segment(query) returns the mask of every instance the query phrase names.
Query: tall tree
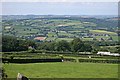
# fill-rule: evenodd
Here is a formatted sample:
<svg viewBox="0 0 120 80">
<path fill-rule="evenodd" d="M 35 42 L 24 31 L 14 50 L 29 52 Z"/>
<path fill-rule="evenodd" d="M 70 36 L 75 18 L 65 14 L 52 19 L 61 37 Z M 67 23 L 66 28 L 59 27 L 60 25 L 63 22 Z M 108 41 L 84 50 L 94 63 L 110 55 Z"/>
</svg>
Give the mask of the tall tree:
<svg viewBox="0 0 120 80">
<path fill-rule="evenodd" d="M 35 47 L 36 45 L 34 41 L 26 40 L 17 39 L 16 37 L 10 36 L 2 36 L 2 51 L 8 52 L 13 51 L 23 51 L 28 50 L 29 45 L 30 46 Z"/>
<path fill-rule="evenodd" d="M 84 47 L 84 43 L 78 38 L 75 38 L 71 43 L 71 49 L 73 52 L 77 52 L 82 50 L 82 47 Z"/>
<path fill-rule="evenodd" d="M 55 49 L 58 51 L 70 51 L 70 46 L 68 42 L 64 40 L 57 42 L 55 46 Z"/>
</svg>

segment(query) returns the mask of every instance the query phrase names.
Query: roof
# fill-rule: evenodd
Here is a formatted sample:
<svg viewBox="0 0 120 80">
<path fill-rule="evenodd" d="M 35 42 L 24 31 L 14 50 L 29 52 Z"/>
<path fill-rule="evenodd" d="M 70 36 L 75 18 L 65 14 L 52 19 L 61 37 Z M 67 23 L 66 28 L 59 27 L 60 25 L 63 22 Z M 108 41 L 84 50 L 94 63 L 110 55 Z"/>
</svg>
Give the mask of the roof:
<svg viewBox="0 0 120 80">
<path fill-rule="evenodd" d="M 46 39 L 46 37 L 35 37 L 34 40 L 38 40 L 42 41 Z"/>
<path fill-rule="evenodd" d="M 107 55 L 116 56 L 120 56 L 120 54 L 119 53 L 115 53 L 105 52 L 99 52 L 96 54 Z"/>
<path fill-rule="evenodd" d="M 108 55 L 111 53 L 109 52 L 99 52 L 96 54 L 103 54 L 106 55 L 104 54 Z"/>
</svg>

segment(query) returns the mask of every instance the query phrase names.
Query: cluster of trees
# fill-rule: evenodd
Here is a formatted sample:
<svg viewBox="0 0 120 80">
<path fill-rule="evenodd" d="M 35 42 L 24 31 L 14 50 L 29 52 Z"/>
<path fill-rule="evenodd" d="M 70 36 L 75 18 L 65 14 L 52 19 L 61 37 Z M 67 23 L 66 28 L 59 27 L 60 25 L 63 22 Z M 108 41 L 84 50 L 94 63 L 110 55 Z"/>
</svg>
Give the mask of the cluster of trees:
<svg viewBox="0 0 120 80">
<path fill-rule="evenodd" d="M 38 43 L 33 41 L 27 40 L 23 40 L 15 38 L 17 37 L 9 36 L 2 36 L 2 50 L 3 52 L 18 51 L 24 51 L 28 50 L 30 46 L 33 48 L 37 49 L 38 50 L 56 51 L 60 51 L 73 52 L 81 52 L 86 51 L 91 52 L 92 48 L 92 46 L 90 44 L 86 43 L 85 43 L 78 38 L 76 38 L 70 42 L 68 42 L 64 40 L 62 40 L 57 42 L 53 41 L 55 42 L 48 42 Z"/>
<path fill-rule="evenodd" d="M 92 50 L 92 46 L 90 44 L 86 43 L 85 43 L 78 38 L 76 38 L 70 42 L 68 42 L 64 40 L 63 40 L 56 42 L 44 42 L 38 45 L 37 49 L 42 50 L 55 51 L 62 51 L 75 52 L 82 52 L 86 51 L 87 52 L 91 52 Z"/>
<path fill-rule="evenodd" d="M 49 42 L 44 42 L 40 43 L 33 41 L 29 40 L 25 40 L 19 39 L 15 37 L 11 36 L 2 36 L 2 51 L 4 52 L 19 51 L 25 51 L 30 50 L 29 48 L 31 47 L 34 52 L 35 48 L 37 50 L 55 51 L 70 52 L 90 52 L 97 53 L 99 51 L 104 51 L 115 52 L 119 53 L 120 49 L 120 47 L 118 46 L 115 45 L 120 45 L 120 44 L 119 44 L 116 42 L 106 42 L 90 41 L 83 41 L 78 38 L 73 39 L 71 42 L 65 41 L 65 40 Z"/>
<path fill-rule="evenodd" d="M 10 36 L 2 36 L 2 51 L 4 52 L 17 51 L 23 51 L 28 50 L 28 47 L 31 46 L 35 46 L 36 45 L 35 42 L 29 40 L 25 40 L 17 39 L 16 37 Z"/>
</svg>

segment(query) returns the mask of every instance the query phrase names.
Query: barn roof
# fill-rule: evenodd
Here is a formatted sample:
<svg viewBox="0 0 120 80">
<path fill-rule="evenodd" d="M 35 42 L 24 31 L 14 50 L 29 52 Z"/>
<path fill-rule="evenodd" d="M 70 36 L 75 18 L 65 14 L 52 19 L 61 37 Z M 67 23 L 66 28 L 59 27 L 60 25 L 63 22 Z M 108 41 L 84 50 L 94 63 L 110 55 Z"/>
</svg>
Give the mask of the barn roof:
<svg viewBox="0 0 120 80">
<path fill-rule="evenodd" d="M 46 37 L 35 37 L 34 40 L 38 40 L 42 41 L 46 39 Z"/>
</svg>

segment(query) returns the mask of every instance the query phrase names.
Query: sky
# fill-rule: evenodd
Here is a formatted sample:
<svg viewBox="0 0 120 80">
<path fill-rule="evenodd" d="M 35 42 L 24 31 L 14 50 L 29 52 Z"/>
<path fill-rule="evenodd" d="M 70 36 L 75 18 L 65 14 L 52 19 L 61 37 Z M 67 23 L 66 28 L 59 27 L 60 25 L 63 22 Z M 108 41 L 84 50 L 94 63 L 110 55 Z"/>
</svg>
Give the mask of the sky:
<svg viewBox="0 0 120 80">
<path fill-rule="evenodd" d="M 1 0 L 1 2 L 119 2 L 119 0 Z"/>
<path fill-rule="evenodd" d="M 62 2 L 4 2 L 3 0 L 2 5 L 2 14 L 5 15 L 32 15 L 30 14 L 37 15 L 117 15 L 118 13 L 118 2 L 69 2 L 65 0 L 64 1 L 62 0 Z"/>
</svg>

